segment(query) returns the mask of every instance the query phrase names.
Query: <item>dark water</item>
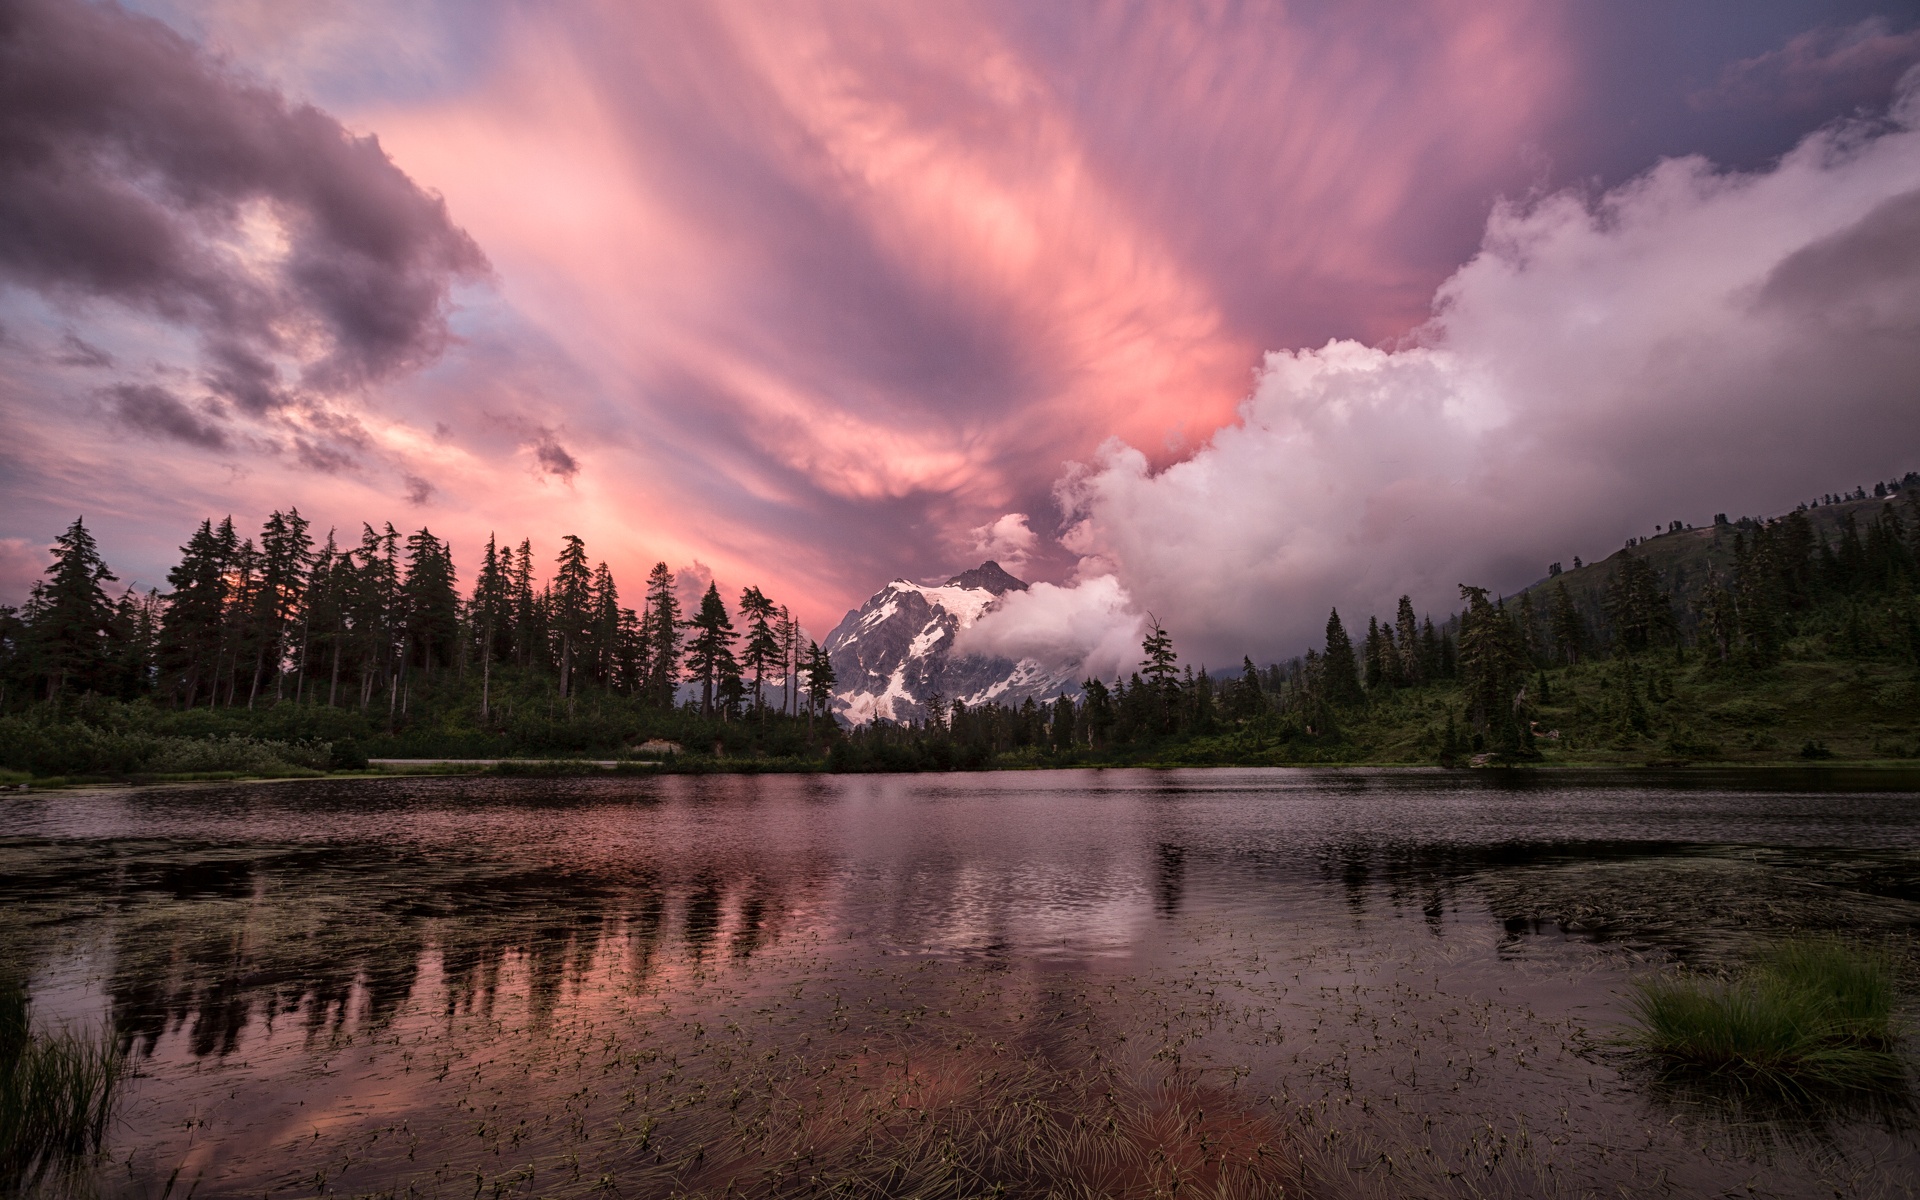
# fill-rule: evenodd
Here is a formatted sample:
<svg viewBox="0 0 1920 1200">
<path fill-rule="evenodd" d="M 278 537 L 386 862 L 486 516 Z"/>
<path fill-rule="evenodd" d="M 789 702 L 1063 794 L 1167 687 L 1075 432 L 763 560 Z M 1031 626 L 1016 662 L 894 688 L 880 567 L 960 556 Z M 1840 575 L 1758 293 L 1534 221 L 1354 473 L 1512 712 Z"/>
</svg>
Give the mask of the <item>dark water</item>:
<svg viewBox="0 0 1920 1200">
<path fill-rule="evenodd" d="M 1837 930 L 1912 957 L 1920 922 L 1920 807 L 1912 779 L 1825 773 L 1501 777 L 1484 773 L 1215 770 L 892 777 L 730 777 L 552 781 L 362 780 L 39 794 L 0 802 L 0 964 L 29 980 L 41 1022 L 111 1027 L 139 1063 L 101 1168 L 81 1189 L 115 1195 L 662 1193 L 748 1179 L 773 1195 L 773 1126 L 794 1163 L 821 1141 L 820 1113 L 866 1112 L 847 1097 L 944 1094 L 956 1105 L 988 1085 L 1062 1103 L 1056 1076 L 1204 1107 L 1273 1134 L 1308 1195 L 1910 1195 L 1920 1174 L 1920 1139 L 1901 1099 L 1784 1111 L 1665 1091 L 1617 1043 L 1629 980 L 1674 965 L 1729 970 L 1782 934 Z"/>
</svg>

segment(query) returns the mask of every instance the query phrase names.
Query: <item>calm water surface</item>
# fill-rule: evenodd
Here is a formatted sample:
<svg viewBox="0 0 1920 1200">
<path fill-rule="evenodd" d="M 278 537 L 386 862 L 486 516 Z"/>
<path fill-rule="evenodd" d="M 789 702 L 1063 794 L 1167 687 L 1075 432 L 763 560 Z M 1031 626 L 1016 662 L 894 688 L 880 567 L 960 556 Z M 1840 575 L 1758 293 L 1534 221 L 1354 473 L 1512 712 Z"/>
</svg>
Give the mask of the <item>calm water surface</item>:
<svg viewBox="0 0 1920 1200">
<path fill-rule="evenodd" d="M 108 1195 L 665 1193 L 750 1179 L 767 1194 L 802 1194 L 806 1168 L 751 1160 L 746 1144 L 795 1164 L 849 1123 L 853 1095 L 964 1105 L 979 1087 L 1047 1089 L 1069 1076 L 1167 1108 L 1212 1108 L 1283 1138 L 1302 1193 L 1334 1195 L 1910 1195 L 1920 1177 L 1920 1140 L 1900 1098 L 1790 1113 L 1664 1090 L 1615 1042 L 1630 979 L 1677 965 L 1728 970 L 1784 933 L 1838 930 L 1912 956 L 1920 921 L 1920 801 L 1909 780 L 1839 773 L 1492 776 L 1488 773 L 1212 770 L 887 777 L 721 777 L 560 781 L 387 779 L 39 794 L 0 802 L 0 965 L 28 979 L 40 1022 L 111 1027 L 139 1064 L 91 1189 Z"/>
</svg>

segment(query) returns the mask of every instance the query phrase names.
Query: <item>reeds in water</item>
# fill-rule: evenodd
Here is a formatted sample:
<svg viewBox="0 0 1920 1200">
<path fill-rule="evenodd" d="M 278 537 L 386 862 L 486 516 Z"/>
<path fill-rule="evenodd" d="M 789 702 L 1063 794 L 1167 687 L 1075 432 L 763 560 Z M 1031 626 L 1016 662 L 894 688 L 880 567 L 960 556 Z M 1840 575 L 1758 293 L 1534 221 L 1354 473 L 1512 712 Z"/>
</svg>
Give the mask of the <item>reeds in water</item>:
<svg viewBox="0 0 1920 1200">
<path fill-rule="evenodd" d="M 1669 1067 L 1709 1074 L 1727 1074 L 1789 1092 L 1890 1087 L 1905 1082 L 1905 1067 L 1891 1050 L 1898 1034 L 1893 1020 L 1897 980 L 1887 957 L 1830 938 L 1783 943 L 1742 976 L 1727 982 L 1680 974 L 1636 983 L 1631 1005 L 1637 1027 L 1630 1040 Z"/>
<path fill-rule="evenodd" d="M 0 1194 L 27 1189 L 54 1169 L 77 1161 L 100 1147 L 124 1070 L 125 1058 L 107 1038 L 92 1039 L 71 1033 L 35 1034 L 30 1026 L 28 993 L 18 980 L 0 979 Z"/>
</svg>

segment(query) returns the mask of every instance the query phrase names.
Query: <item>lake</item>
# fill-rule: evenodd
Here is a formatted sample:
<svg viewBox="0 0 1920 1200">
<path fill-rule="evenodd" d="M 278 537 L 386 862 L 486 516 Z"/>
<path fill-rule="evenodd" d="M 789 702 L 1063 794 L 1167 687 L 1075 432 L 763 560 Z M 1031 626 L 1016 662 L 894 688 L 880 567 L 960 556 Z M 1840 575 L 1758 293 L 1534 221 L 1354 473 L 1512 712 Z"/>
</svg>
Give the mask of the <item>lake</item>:
<svg viewBox="0 0 1920 1200">
<path fill-rule="evenodd" d="M 1631 980 L 1672 968 L 1732 970 L 1782 935 L 1836 931 L 1900 955 L 1910 1000 L 1920 915 L 1920 812 L 1914 777 L 1865 772 L 1486 772 L 1219 769 L 896 776 L 731 776 L 542 780 L 384 778 L 36 793 L 0 800 L 0 965 L 27 980 L 39 1024 L 113 1030 L 135 1061 L 100 1167 L 75 1187 L 102 1195 L 851 1195 L 1100 1194 L 1484 1195 L 1909 1195 L 1920 1174 L 1920 1139 L 1906 1093 L 1785 1102 L 1667 1082 L 1619 1042 Z"/>
</svg>

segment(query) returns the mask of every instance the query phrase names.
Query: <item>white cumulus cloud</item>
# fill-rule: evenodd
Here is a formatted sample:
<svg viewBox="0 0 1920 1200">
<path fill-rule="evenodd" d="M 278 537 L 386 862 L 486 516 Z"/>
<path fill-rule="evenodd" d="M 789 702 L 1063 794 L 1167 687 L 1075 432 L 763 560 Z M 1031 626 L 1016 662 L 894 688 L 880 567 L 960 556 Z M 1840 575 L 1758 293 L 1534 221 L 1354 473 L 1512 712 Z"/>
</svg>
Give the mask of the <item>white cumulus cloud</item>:
<svg viewBox="0 0 1920 1200">
<path fill-rule="evenodd" d="M 1888 118 L 1821 130 L 1765 172 L 1727 173 L 1696 157 L 1670 160 L 1603 196 L 1564 192 L 1496 208 L 1479 253 L 1439 289 L 1431 322 L 1400 348 L 1346 343 L 1269 354 L 1237 418 L 1190 458 L 1154 475 L 1140 452 L 1114 441 L 1057 486 L 1084 583 L 1032 600 L 980 625 L 980 639 L 1025 637 L 1056 626 L 1073 646 L 1113 643 L 1149 609 L 1166 622 L 1187 657 L 1223 662 L 1296 653 L 1316 638 L 1331 605 L 1360 626 L 1405 593 L 1436 616 L 1456 605 L 1459 582 L 1512 591 L 1542 576 L 1550 560 L 1599 559 L 1657 524 L 1778 511 L 1803 498 L 1920 468 L 1920 92 L 1916 73 Z M 1114 632 L 1098 637 L 1085 624 L 1106 612 Z M 1040 615 L 1079 612 L 1079 624 Z"/>
<path fill-rule="evenodd" d="M 1072 668 L 1079 676 L 1109 679 L 1136 666 L 1144 621 L 1119 581 L 1113 575 L 1098 575 L 1066 587 L 1040 582 L 1023 591 L 1008 591 L 979 621 L 957 633 L 955 648 L 958 653 L 999 656 L 1015 660 L 1034 658 L 1050 668 Z"/>
</svg>

